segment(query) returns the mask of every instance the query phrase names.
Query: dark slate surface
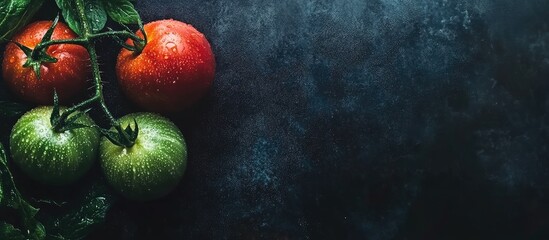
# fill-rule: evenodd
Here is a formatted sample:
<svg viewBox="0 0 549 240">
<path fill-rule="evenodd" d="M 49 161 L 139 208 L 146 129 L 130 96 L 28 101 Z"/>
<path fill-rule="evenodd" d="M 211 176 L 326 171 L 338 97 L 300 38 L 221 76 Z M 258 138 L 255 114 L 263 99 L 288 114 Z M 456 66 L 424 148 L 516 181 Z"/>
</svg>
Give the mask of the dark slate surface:
<svg viewBox="0 0 549 240">
<path fill-rule="evenodd" d="M 470 1 L 435 0 L 287 0 L 275 1 L 253 0 L 232 1 L 162 0 L 140 0 L 136 4 L 145 21 L 172 18 L 191 23 L 209 38 L 216 56 L 218 69 L 213 90 L 198 106 L 172 118 L 179 124 L 188 141 L 190 154 L 188 171 L 178 189 L 166 199 L 144 204 L 121 201 L 113 207 L 105 227 L 92 238 L 111 236 L 120 239 L 203 239 L 549 239 L 549 140 L 547 111 L 549 107 L 549 1 L 482 0 Z M 109 104 L 119 116 L 136 110 L 120 95 L 113 72 L 116 49 L 112 43 L 102 43 L 101 53 Z"/>
</svg>

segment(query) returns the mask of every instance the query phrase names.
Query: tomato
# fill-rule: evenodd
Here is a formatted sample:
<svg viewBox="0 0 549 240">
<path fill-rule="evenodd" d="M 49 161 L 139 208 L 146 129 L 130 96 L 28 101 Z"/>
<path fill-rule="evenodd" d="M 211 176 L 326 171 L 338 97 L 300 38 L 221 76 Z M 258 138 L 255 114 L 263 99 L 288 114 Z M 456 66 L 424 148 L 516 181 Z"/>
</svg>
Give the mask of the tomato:
<svg viewBox="0 0 549 240">
<path fill-rule="evenodd" d="M 123 147 L 114 144 L 105 137 L 101 140 L 100 149 L 101 166 L 109 183 L 124 196 L 130 199 L 144 201 L 159 198 L 167 194 L 176 187 L 185 172 L 187 161 L 187 150 L 183 135 L 173 123 L 164 117 L 150 113 L 134 113 L 123 117 L 119 120 L 123 127 L 130 125 L 134 128 L 134 118 L 138 126 L 138 136 L 133 147 Z"/>
<path fill-rule="evenodd" d="M 213 82 L 215 73 L 215 60 L 209 43 L 203 34 L 190 25 L 174 20 L 160 20 L 143 25 L 147 38 L 147 44 L 139 55 L 126 49 L 122 49 L 118 56 L 116 70 L 120 85 L 127 96 L 134 102 L 146 110 L 160 112 L 176 112 L 188 107 L 199 100 L 210 88 Z M 137 35 L 143 37 L 142 33 L 138 30 Z M 127 44 L 132 45 L 132 41 L 128 40 Z"/>
<path fill-rule="evenodd" d="M 13 43 L 9 43 L 6 47 L 2 65 L 3 73 L 3 77 L 10 89 L 18 96 L 27 101 L 38 104 L 46 105 L 53 103 L 53 89 L 57 91 L 61 103 L 65 103 L 71 100 L 71 99 L 84 93 L 87 88 L 86 82 L 91 76 L 89 55 L 85 48 L 79 45 L 63 44 L 49 46 L 46 52 L 51 56 L 57 59 L 57 63 L 43 63 L 40 68 L 41 78 L 38 79 L 32 68 L 23 66 L 27 59 L 26 55 L 18 46 Z M 32 49 L 40 42 L 43 36 L 51 25 L 52 21 L 38 21 L 27 26 L 12 39 Z M 63 23 L 59 22 L 53 32 L 52 37 L 53 40 L 77 38 L 77 35 L 72 31 Z"/>
<path fill-rule="evenodd" d="M 97 129 L 93 128 L 80 128 L 59 132 L 54 131 L 50 122 L 50 117 L 53 107 L 49 106 L 43 106 L 31 110 L 23 115 L 13 127 L 10 138 L 10 149 L 14 162 L 27 174 L 32 178 L 42 183 L 53 185 L 65 185 L 73 182 L 85 174 L 91 167 L 98 154 L 98 148 L 101 135 Z M 85 114 L 76 120 L 79 124 L 94 126 L 93 120 Z"/>
</svg>

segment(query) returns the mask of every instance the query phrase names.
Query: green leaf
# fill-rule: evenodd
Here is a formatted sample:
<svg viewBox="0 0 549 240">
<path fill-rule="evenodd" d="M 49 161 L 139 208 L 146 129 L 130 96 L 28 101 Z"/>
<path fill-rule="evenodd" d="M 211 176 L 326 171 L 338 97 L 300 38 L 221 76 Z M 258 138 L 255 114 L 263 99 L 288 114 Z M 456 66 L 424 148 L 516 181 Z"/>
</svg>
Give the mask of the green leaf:
<svg viewBox="0 0 549 240">
<path fill-rule="evenodd" d="M 0 222 L 0 239 L 13 240 L 26 240 L 30 239 L 37 240 L 45 239 L 46 234 L 45 233 L 44 227 L 40 224 L 40 229 L 37 231 L 31 232 L 27 237 L 24 232 L 12 225 L 8 223 L 4 222 Z"/>
<path fill-rule="evenodd" d="M 33 239 L 40 240 L 45 238 L 46 234 L 43 225 L 35 219 L 36 214 L 38 210 L 25 201 L 16 187 L 11 173 L 7 165 L 7 158 L 2 144 L 0 142 L 0 175 L 2 186 L 1 184 L 3 195 L 1 203 L 0 201 L 0 206 L 5 206 L 17 210 L 21 219 L 21 221 L 25 230 L 20 232 L 27 236 L 25 239 Z M 6 232 L 11 234 L 16 232 L 14 226 L 4 225 L 4 229 L 7 229 Z M 0 238 L 1 239 L 11 239 L 9 238 Z"/>
<path fill-rule="evenodd" d="M 0 44 L 4 41 L 9 40 L 21 27 L 25 26 L 41 6 L 44 0 L 0 0 Z"/>
<path fill-rule="evenodd" d="M 0 222 L 0 239 L 19 240 L 27 240 L 27 238 L 21 231 L 21 230 L 16 228 L 12 225 L 4 222 Z"/>
<path fill-rule="evenodd" d="M 26 105 L 20 103 L 5 101 L 0 101 L 0 121 L 7 119 L 17 118 L 22 115 L 27 111 L 30 110 L 30 107 Z"/>
<path fill-rule="evenodd" d="M 82 32 L 82 28 L 80 19 L 79 18 L 76 6 L 76 2 L 73 0 L 55 0 L 57 5 L 61 10 L 64 19 L 68 26 L 76 33 L 81 36 Z"/>
<path fill-rule="evenodd" d="M 76 200 L 75 204 L 56 203 L 55 201 L 41 200 L 42 203 L 48 203 L 57 206 L 58 213 L 57 216 L 45 215 L 41 216 L 45 226 L 35 218 L 38 210 L 23 200 L 21 195 L 15 186 L 12 176 L 7 166 L 7 162 L 5 152 L 1 143 L 0 144 L 0 182 L 0 189 L 4 190 L 2 196 L 8 196 L 0 201 L 0 206 L 13 208 L 18 212 L 21 218 L 22 227 L 20 229 L 6 222 L 1 222 L 2 215 L 0 218 L 0 240 L 11 239 L 15 240 L 24 239 L 41 240 L 45 239 L 74 240 L 83 239 L 105 221 L 107 213 L 116 200 L 116 196 L 109 192 L 106 182 L 102 179 L 93 183 L 82 197 Z M 46 234 L 46 227 L 48 230 Z"/>
<path fill-rule="evenodd" d="M 101 0 L 86 0 L 85 3 L 85 13 L 90 27 L 92 32 L 97 32 L 103 29 L 107 21 L 107 13 L 105 9 Z M 83 29 L 80 17 L 78 16 L 78 12 L 75 0 L 56 0 L 57 6 L 60 8 L 65 21 L 74 32 L 81 36 L 83 32 Z"/>
<path fill-rule="evenodd" d="M 5 151 L 3 146 L 0 142 L 0 166 L 5 166 L 7 165 L 7 161 Z M 4 169 L 0 169 L 1 172 Z"/>
<path fill-rule="evenodd" d="M 113 21 L 123 24 L 138 24 L 140 21 L 140 17 L 134 6 L 130 1 L 126 0 L 104 0 L 105 7 L 108 14 Z"/>
<path fill-rule="evenodd" d="M 32 239 L 34 239 L 41 240 L 46 238 L 46 231 L 44 226 L 39 222 L 35 219 L 33 219 L 33 228 L 30 228 L 30 235 Z"/>
<path fill-rule="evenodd" d="M 107 12 L 106 12 L 102 2 L 99 0 L 88 0 L 85 4 L 85 9 L 88 22 L 91 28 L 92 32 L 98 32 L 102 30 L 104 28 L 107 21 Z"/>
<path fill-rule="evenodd" d="M 95 182 L 86 195 L 80 201 L 77 207 L 70 210 L 65 214 L 57 218 L 54 218 L 46 222 L 48 231 L 48 237 L 52 239 L 83 239 L 99 226 L 104 223 L 108 211 L 115 201 L 115 196 L 108 192 L 106 184 L 101 182 Z"/>
</svg>

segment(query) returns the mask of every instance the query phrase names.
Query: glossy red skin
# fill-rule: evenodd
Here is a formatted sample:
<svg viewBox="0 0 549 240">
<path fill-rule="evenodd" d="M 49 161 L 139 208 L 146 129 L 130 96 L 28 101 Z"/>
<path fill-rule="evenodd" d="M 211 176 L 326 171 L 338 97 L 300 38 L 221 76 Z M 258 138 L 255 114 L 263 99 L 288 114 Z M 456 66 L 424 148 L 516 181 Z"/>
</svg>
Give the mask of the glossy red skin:
<svg viewBox="0 0 549 240">
<path fill-rule="evenodd" d="M 118 56 L 116 70 L 120 85 L 127 96 L 138 105 L 147 110 L 157 112 L 178 112 L 198 101 L 210 88 L 213 82 L 215 73 L 215 60 L 209 43 L 203 34 L 190 25 L 182 22 L 170 19 L 151 22 L 143 26 L 147 36 L 147 43 L 141 54 L 137 55 L 126 49 L 122 49 Z M 133 41 L 127 40 L 127 44 L 133 45 Z M 142 33 L 138 30 L 137 35 L 142 37 Z"/>
<path fill-rule="evenodd" d="M 87 80 L 91 77 L 89 55 L 84 47 L 78 45 L 62 44 L 49 46 L 46 52 L 59 60 L 55 63 L 44 63 L 41 67 L 41 79 L 37 78 L 32 68 L 23 66 L 27 59 L 27 57 L 23 51 L 13 43 L 8 43 L 6 48 L 2 65 L 3 77 L 10 89 L 17 95 L 23 99 L 32 103 L 45 105 L 53 103 L 53 92 L 55 88 L 61 103 L 66 103 L 85 92 L 87 88 Z M 40 42 L 43 36 L 51 25 L 52 21 L 39 21 L 28 25 L 12 39 L 32 49 Z M 76 34 L 68 28 L 66 24 L 59 22 L 53 32 L 52 40 L 77 38 Z"/>
</svg>

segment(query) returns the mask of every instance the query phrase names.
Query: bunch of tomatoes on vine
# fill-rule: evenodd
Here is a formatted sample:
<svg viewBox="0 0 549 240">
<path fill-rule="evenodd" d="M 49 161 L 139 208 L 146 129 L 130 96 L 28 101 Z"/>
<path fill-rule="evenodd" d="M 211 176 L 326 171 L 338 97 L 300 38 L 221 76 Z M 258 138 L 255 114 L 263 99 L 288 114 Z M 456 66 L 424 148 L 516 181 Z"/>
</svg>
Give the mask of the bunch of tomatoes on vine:
<svg viewBox="0 0 549 240">
<path fill-rule="evenodd" d="M 160 198 L 174 189 L 184 174 L 187 163 L 187 147 L 182 133 L 174 123 L 160 114 L 176 113 L 196 103 L 211 88 L 215 73 L 215 60 L 209 43 L 203 34 L 190 25 L 176 20 L 160 20 L 143 24 L 133 6 L 116 5 L 115 1 L 103 1 L 103 9 L 90 8 L 90 1 L 80 0 L 57 0 L 64 22 L 59 15 L 52 21 L 38 21 L 25 26 L 7 43 L 2 64 L 2 76 L 12 93 L 22 100 L 39 106 L 24 114 L 13 126 L 9 140 L 9 147 L 13 162 L 28 176 L 44 184 L 60 186 L 72 183 L 81 178 L 98 160 L 109 184 L 122 195 L 130 199 L 144 201 Z M 105 102 L 96 46 L 97 39 L 112 39 L 121 49 L 116 61 L 116 74 L 120 88 L 129 99 L 146 112 L 133 113 L 119 118 L 113 116 Z M 87 113 L 92 108 L 99 108 L 109 121 L 110 126 L 98 126 Z M 122 30 L 115 30 L 105 27 L 107 16 L 120 25 Z M 77 102 L 91 87 L 94 93 L 83 101 Z M 136 30 L 132 31 L 129 25 L 135 26 Z"/>
</svg>

